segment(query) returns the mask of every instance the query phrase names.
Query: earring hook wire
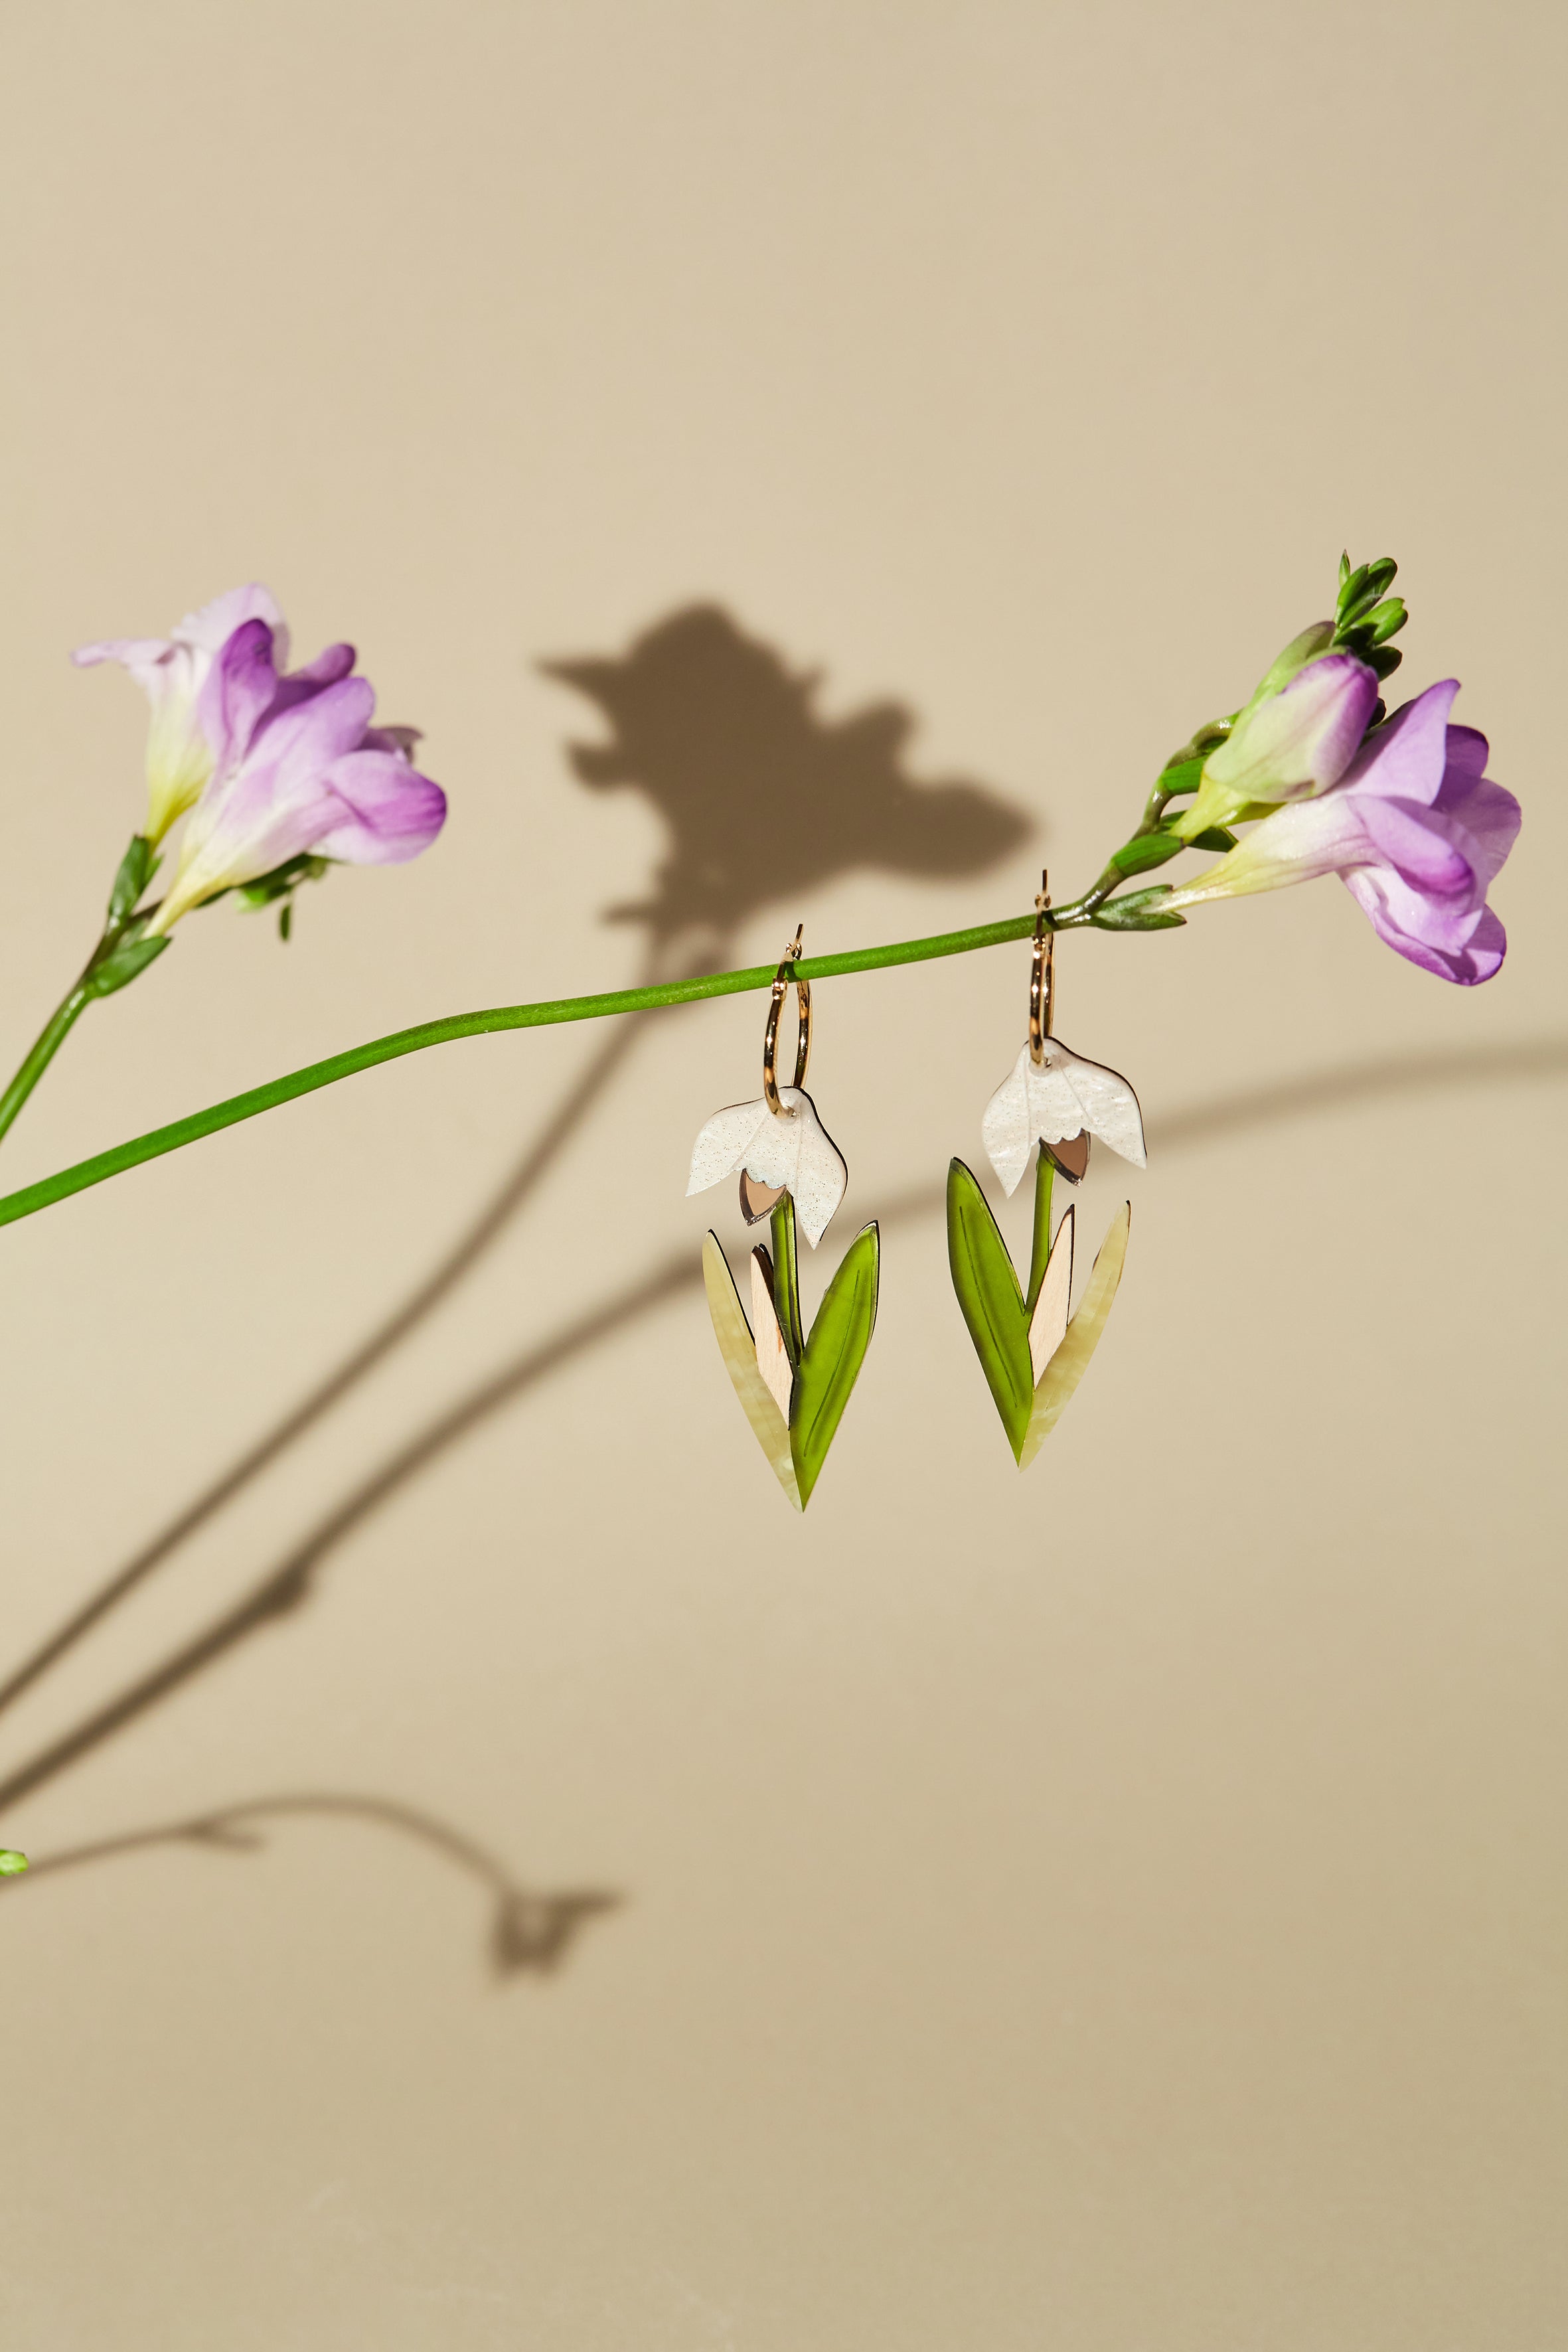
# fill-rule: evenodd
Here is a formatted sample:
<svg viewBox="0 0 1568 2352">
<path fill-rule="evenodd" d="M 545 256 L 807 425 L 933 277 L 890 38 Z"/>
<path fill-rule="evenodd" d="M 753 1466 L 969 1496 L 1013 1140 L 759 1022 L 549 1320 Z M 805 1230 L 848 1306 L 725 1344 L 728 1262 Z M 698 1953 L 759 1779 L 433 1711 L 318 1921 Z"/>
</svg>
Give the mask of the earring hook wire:
<svg viewBox="0 0 1568 2352">
<path fill-rule="evenodd" d="M 1045 916 L 1049 906 L 1048 872 L 1043 869 L 1041 888 L 1036 898 L 1036 925 L 1032 941 L 1028 1031 L 1031 1063 L 1037 1067 L 1043 1064 L 1045 1042 L 1052 1034 L 1055 1006 L 1054 956 L 1055 929 L 1045 925 Z"/>
<path fill-rule="evenodd" d="M 776 1072 L 777 1035 L 782 1008 L 792 982 L 794 968 L 802 955 L 804 923 L 798 925 L 794 940 L 787 946 L 772 987 L 763 1045 L 763 1097 L 773 1116 L 785 1116 L 777 1084 Z M 803 1088 L 809 1063 L 811 1042 L 811 992 L 809 982 L 802 978 L 793 978 L 796 999 L 797 1034 L 794 1087 Z"/>
</svg>

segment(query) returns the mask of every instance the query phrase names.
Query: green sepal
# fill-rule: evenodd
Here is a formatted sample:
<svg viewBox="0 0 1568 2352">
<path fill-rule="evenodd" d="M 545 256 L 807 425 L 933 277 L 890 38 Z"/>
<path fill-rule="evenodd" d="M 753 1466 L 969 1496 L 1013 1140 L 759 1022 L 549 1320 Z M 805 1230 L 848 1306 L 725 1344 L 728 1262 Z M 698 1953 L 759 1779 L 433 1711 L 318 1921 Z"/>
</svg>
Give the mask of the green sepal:
<svg viewBox="0 0 1568 2352">
<path fill-rule="evenodd" d="M 1385 558 L 1358 567 L 1342 585 L 1337 601 L 1336 615 L 1337 621 L 1336 635 L 1341 636 L 1362 622 L 1385 595 L 1398 572 L 1395 560 Z"/>
<path fill-rule="evenodd" d="M 126 939 L 92 971 L 85 982 L 88 992 L 94 996 L 106 997 L 128 984 L 142 973 L 171 943 L 167 934 L 153 939 Z"/>
<path fill-rule="evenodd" d="M 235 892 L 248 911 L 262 909 L 291 893 L 301 882 L 320 880 L 328 873 L 331 861 L 310 853 L 302 853 L 263 875 L 236 887 Z"/>
<path fill-rule="evenodd" d="M 26 1856 L 17 1851 L 0 1849 L 0 1876 L 18 1875 L 26 1871 L 28 1864 Z"/>
<path fill-rule="evenodd" d="M 1206 753 L 1194 756 L 1177 755 L 1162 772 L 1159 781 L 1160 791 L 1167 800 L 1197 791 L 1200 787 Z"/>
<path fill-rule="evenodd" d="M 1405 626 L 1409 614 L 1402 598 L 1393 597 L 1375 606 L 1363 625 L 1371 632 L 1371 643 L 1381 645 Z"/>
<path fill-rule="evenodd" d="M 966 1164 L 955 1157 L 951 1162 L 947 1189 L 947 1223 L 950 1268 L 960 1307 L 1016 1459 L 1026 1434 L 1033 1403 L 1034 1378 L 1028 1339 L 1028 1311 L 1008 1249 L 976 1179 Z"/>
<path fill-rule="evenodd" d="M 770 1221 L 773 1300 L 792 1370 L 798 1368 L 805 1351 L 798 1281 L 798 1254 L 795 1206 L 791 1194 L 785 1189 L 773 1209 Z"/>
<path fill-rule="evenodd" d="M 1110 864 L 1121 874 L 1131 876 L 1156 867 L 1179 853 L 1185 845 L 1168 831 L 1155 830 L 1133 837 L 1114 853 Z"/>
<path fill-rule="evenodd" d="M 1342 578 L 1336 602 L 1336 619 L 1342 625 L 1365 586 L 1369 566 L 1362 564 Z"/>
<path fill-rule="evenodd" d="M 1213 825 L 1193 837 L 1188 846 L 1209 851 L 1226 852 L 1237 845 L 1237 835 L 1224 825 Z"/>
<path fill-rule="evenodd" d="M 1186 919 L 1182 914 L 1161 910 L 1161 902 L 1168 896 L 1171 885 L 1160 885 L 1145 890 L 1111 898 L 1093 912 L 1089 919 L 1095 927 L 1121 931 L 1148 931 L 1182 926 Z"/>
<path fill-rule="evenodd" d="M 133 835 L 116 874 L 108 903 L 108 921 L 110 928 L 118 927 L 132 914 L 161 862 L 148 838 L 139 834 Z"/>
<path fill-rule="evenodd" d="M 864 1360 L 875 1327 L 879 1274 L 879 1234 L 875 1221 L 858 1233 L 833 1276 L 816 1316 L 795 1373 L 789 1413 L 790 1447 L 803 1509 L 808 1502 Z"/>
<path fill-rule="evenodd" d="M 1404 657 L 1402 650 L 1393 646 L 1384 645 L 1372 648 L 1364 657 L 1368 664 L 1376 673 L 1380 680 L 1385 679 L 1400 666 Z"/>
</svg>

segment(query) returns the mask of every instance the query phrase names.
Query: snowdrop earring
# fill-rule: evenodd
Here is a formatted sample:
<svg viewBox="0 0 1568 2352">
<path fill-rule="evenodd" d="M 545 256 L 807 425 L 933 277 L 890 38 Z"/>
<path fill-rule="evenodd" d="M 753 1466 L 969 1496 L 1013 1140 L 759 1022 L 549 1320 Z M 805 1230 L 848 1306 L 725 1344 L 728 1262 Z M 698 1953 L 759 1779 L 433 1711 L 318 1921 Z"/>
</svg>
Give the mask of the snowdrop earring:
<svg viewBox="0 0 1568 2352">
<path fill-rule="evenodd" d="M 1031 954 L 1028 1038 L 1011 1073 L 987 1105 L 981 1129 L 986 1151 L 1008 1197 L 1016 1191 L 1032 1150 L 1037 1146 L 1032 1255 L 1027 1294 L 1021 1287 L 1006 1244 L 973 1171 L 956 1157 L 951 1163 L 946 1194 L 950 1266 L 961 1309 L 1019 1468 L 1028 1467 L 1075 1391 L 1098 1343 L 1120 1283 L 1130 1228 L 1130 1202 L 1113 1218 L 1075 1313 L 1069 1316 L 1076 1211 L 1069 1204 L 1052 1240 L 1051 1208 L 1055 1175 L 1076 1186 L 1087 1169 L 1091 1137 L 1097 1136 L 1138 1167 L 1146 1164 L 1141 1114 L 1132 1087 L 1117 1072 L 1072 1054 L 1053 1036 L 1054 933 L 1047 924 L 1047 877 L 1043 875 Z"/>
<path fill-rule="evenodd" d="M 804 1331 L 799 1301 L 796 1222 L 815 1248 L 844 1194 L 847 1168 L 804 1089 L 811 1043 L 810 983 L 794 975 L 803 940 L 799 927 L 773 982 L 763 1046 L 763 1092 L 760 1098 L 720 1110 L 702 1127 L 693 1148 L 687 1197 L 738 1175 L 741 1213 L 749 1226 L 769 1218 L 772 1247 L 757 1244 L 751 1253 L 751 1323 L 747 1319 L 722 1247 L 712 1231 L 703 1242 L 704 1276 L 710 1317 L 726 1368 L 748 1421 L 787 1497 L 803 1511 L 812 1494 L 866 1353 L 875 1324 L 879 1271 L 879 1237 L 875 1221 L 858 1233 L 831 1282 L 807 1337 Z M 782 1008 L 792 981 L 796 992 L 797 1039 L 794 1085 L 779 1087 L 776 1076 L 777 1035 Z"/>
</svg>

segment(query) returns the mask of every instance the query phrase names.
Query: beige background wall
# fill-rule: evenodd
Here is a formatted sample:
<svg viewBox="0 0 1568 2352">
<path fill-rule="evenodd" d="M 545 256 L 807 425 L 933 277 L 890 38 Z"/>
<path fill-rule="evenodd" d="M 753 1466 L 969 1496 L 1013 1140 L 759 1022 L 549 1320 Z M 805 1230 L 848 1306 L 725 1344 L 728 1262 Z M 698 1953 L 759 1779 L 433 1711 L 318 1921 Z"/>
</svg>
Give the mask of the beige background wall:
<svg viewBox="0 0 1568 2352">
<path fill-rule="evenodd" d="M 681 1198 L 695 1126 L 756 1085 L 760 1001 L 450 1047 L 335 1089 L 4 1232 L 5 1662 L 22 1656 L 349 1357 L 505 1198 L 462 1281 L 0 1724 L 5 1781 L 237 1611 L 239 1635 L 2 1808 L 0 1830 L 47 1867 L 0 1894 L 0 2296 L 16 2352 L 1548 2352 L 1564 2340 L 1562 942 L 1563 15 L 1544 6 L 690 0 L 55 3 L 5 10 L 6 877 L 0 1020 L 14 1059 L 81 953 L 139 802 L 143 714 L 129 683 L 67 667 L 82 638 L 148 631 L 246 577 L 272 583 L 305 651 L 344 633 L 453 799 L 438 851 L 399 874 L 338 876 L 302 904 L 291 948 L 226 908 L 193 919 L 156 972 L 87 1023 L 4 1152 L 11 1185 L 311 1057 L 438 1012 L 629 982 L 653 951 L 638 903 L 706 919 L 661 954 L 771 958 L 798 918 L 819 950 L 994 918 L 1088 880 L 1166 751 L 1323 608 L 1340 545 L 1402 559 L 1412 684 L 1457 671 L 1528 828 L 1497 897 L 1514 944 L 1501 979 L 1468 996 L 1396 961 L 1335 884 L 1201 915 L 1180 935 L 1063 947 L 1062 1032 L 1135 1078 L 1151 1126 L 1126 1286 L 1100 1360 L 1039 1467 L 1016 1475 L 948 1291 L 937 1188 L 1022 1036 L 1024 950 L 823 985 L 814 1089 L 852 1168 L 828 1262 L 865 1215 L 884 1218 L 883 1317 L 861 1386 L 806 1522 L 782 1505 L 726 1389 L 694 1278 L 709 1204 Z M 260 1843 L 75 1850 L 274 1799 L 305 1803 L 228 1825 Z M 628 788 L 589 789 L 570 748 L 614 737 Z"/>
</svg>

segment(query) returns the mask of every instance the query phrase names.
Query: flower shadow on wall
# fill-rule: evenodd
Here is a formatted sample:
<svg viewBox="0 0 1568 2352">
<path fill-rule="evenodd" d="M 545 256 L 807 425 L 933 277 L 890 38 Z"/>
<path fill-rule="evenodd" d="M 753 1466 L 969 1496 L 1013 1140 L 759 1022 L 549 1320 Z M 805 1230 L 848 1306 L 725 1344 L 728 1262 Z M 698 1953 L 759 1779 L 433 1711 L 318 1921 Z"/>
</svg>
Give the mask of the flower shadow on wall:
<svg viewBox="0 0 1568 2352">
<path fill-rule="evenodd" d="M 620 658 L 576 657 L 542 662 L 542 673 L 574 688 L 596 706 L 612 731 L 608 741 L 569 746 L 576 775 L 592 789 L 633 789 L 647 798 L 666 824 L 669 841 L 649 898 L 608 909 L 607 920 L 647 925 L 652 952 L 662 961 L 678 945 L 702 969 L 731 951 L 736 931 L 763 908 L 782 901 L 792 910 L 837 877 L 858 870 L 916 878 L 964 879 L 990 871 L 1030 835 L 1031 820 L 987 788 L 969 779 L 915 780 L 904 764 L 917 719 L 905 704 L 880 700 L 833 721 L 817 709 L 821 672 L 792 670 L 775 649 L 748 635 L 722 606 L 696 603 L 647 628 Z"/>
<path fill-rule="evenodd" d="M 1029 837 L 1034 820 L 984 786 L 965 778 L 921 782 L 904 763 L 918 722 L 907 705 L 885 700 L 831 720 L 816 709 L 820 673 L 796 669 L 715 603 L 682 607 L 647 628 L 621 656 L 543 661 L 543 673 L 590 698 L 610 726 L 606 742 L 569 746 L 573 770 L 592 789 L 636 789 L 658 810 L 668 838 L 647 899 L 606 911 L 606 920 L 646 928 L 645 981 L 729 962 L 741 925 L 778 901 L 796 919 L 813 893 L 851 870 L 945 880 L 982 876 Z M 56 1738 L 3 1776 L 7 1804 L 49 1783 L 258 1631 L 299 1608 L 313 1591 L 316 1570 L 340 1541 L 468 1431 L 578 1352 L 688 1288 L 691 1269 L 686 1255 L 656 1264 L 627 1294 L 529 1348 L 496 1380 L 485 1381 L 395 1448 L 247 1591 L 128 1686 L 85 1708 Z M 646 1024 L 619 1021 L 588 1055 L 577 1081 L 445 1255 L 370 1333 L 0 1679 L 1 1714 L 418 1330 L 508 1229 L 563 1150 Z M 245 1848 L 209 1825 L 238 1817 L 235 1810 L 74 1849 L 53 1867 L 157 1843 Z M 539 1967 L 535 1944 L 551 1945 L 558 1898 L 513 1893 L 505 1930 L 512 1967 Z M 358 1810 L 408 1815 L 408 1809 L 366 1798 Z M 52 1864 L 35 1846 L 34 1885 Z M 314 1801 L 313 1811 L 353 1810 L 342 1801 Z"/>
</svg>

